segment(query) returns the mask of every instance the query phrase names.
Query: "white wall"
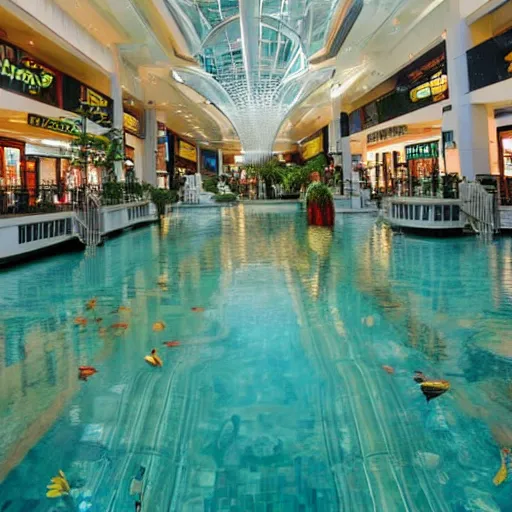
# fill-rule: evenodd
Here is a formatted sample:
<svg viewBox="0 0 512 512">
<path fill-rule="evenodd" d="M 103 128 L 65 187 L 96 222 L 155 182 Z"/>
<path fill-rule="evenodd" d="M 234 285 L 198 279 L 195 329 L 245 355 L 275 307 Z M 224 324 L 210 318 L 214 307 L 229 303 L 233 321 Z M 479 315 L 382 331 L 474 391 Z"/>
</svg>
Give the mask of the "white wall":
<svg viewBox="0 0 512 512">
<path fill-rule="evenodd" d="M 134 160 L 135 168 L 135 173 L 138 180 L 142 182 L 143 176 L 144 154 L 144 140 L 127 133 L 125 141 L 127 146 L 133 147 L 135 151 L 135 162 Z"/>
</svg>

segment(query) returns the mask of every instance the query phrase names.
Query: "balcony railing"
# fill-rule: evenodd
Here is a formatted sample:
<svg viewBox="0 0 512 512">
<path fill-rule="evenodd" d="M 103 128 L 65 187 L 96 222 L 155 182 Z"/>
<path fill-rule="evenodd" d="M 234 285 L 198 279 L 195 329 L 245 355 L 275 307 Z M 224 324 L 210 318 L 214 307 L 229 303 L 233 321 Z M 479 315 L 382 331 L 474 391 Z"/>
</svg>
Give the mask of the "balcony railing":
<svg viewBox="0 0 512 512">
<path fill-rule="evenodd" d="M 37 214 L 73 211 L 74 207 L 83 203 L 88 192 L 96 194 L 99 198 L 103 206 L 108 206 L 141 201 L 149 198 L 148 193 L 144 186 L 137 182 L 115 183 L 106 183 L 101 186 L 89 185 L 71 189 L 67 189 L 56 184 L 46 184 L 33 188 L 14 186 L 0 186 L 0 216 Z"/>
</svg>

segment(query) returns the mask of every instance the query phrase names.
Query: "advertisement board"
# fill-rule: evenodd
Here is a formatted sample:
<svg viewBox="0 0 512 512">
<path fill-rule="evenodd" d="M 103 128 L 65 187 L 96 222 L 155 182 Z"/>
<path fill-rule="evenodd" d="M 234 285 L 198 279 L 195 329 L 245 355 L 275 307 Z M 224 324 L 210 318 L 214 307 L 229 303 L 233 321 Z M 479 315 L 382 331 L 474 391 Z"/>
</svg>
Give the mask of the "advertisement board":
<svg viewBox="0 0 512 512">
<path fill-rule="evenodd" d="M 67 135 L 77 136 L 81 134 L 82 130 L 82 124 L 80 119 L 75 120 L 50 118 L 33 114 L 27 114 L 27 124 L 31 126 Z"/>
<path fill-rule="evenodd" d="M 303 160 L 308 160 L 319 154 L 323 152 L 323 137 L 322 133 L 320 133 L 310 140 L 302 144 L 300 150 Z"/>
<path fill-rule="evenodd" d="M 193 162 L 197 162 L 197 160 L 196 147 L 193 145 L 186 142 L 182 140 L 179 140 L 179 148 L 178 153 L 180 157 Z"/>
</svg>

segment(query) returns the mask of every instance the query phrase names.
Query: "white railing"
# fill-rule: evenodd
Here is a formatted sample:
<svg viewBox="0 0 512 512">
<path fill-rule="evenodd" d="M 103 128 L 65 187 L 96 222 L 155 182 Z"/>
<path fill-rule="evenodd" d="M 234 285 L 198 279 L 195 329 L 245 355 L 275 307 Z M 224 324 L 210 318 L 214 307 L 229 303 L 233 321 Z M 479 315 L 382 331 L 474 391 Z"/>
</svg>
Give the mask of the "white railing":
<svg viewBox="0 0 512 512">
<path fill-rule="evenodd" d="M 93 191 L 85 191 L 84 196 L 74 204 L 75 222 L 75 226 L 76 232 L 81 242 L 87 246 L 96 246 L 100 244 L 102 238 L 101 231 L 101 203 L 99 198 Z"/>
<path fill-rule="evenodd" d="M 486 235 L 491 235 L 495 233 L 499 230 L 499 219 L 497 215 L 496 200 L 495 196 L 487 192 L 481 184 L 477 183 L 466 183 L 464 182 L 459 185 L 459 193 L 462 204 L 461 208 L 467 217 L 472 229 L 478 233 Z"/>
</svg>

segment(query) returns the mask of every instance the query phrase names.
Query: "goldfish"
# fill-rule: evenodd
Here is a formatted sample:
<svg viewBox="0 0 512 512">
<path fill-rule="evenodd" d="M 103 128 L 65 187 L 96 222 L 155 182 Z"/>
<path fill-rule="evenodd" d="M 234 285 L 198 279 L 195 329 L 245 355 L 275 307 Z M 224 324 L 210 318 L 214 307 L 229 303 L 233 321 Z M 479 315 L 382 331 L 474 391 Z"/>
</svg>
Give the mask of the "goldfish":
<svg viewBox="0 0 512 512">
<path fill-rule="evenodd" d="M 160 321 L 153 323 L 153 331 L 161 331 L 165 329 L 165 323 L 161 321 Z"/>
<path fill-rule="evenodd" d="M 170 348 L 172 347 L 176 347 L 180 345 L 180 342 L 178 341 L 166 341 L 168 342 L 164 342 L 164 345 Z"/>
<path fill-rule="evenodd" d="M 130 307 L 124 306 L 120 306 L 117 311 L 118 312 L 130 312 L 132 311 Z"/>
<path fill-rule="evenodd" d="M 505 448 L 500 451 L 501 463 L 500 468 L 494 477 L 493 482 L 496 487 L 500 485 L 507 480 L 509 467 L 512 463 L 512 458 L 511 451 Z"/>
<path fill-rule="evenodd" d="M 163 362 L 157 354 L 156 349 L 152 349 L 151 354 L 147 356 L 144 358 L 146 362 L 152 366 L 156 366 L 161 367 L 163 366 Z"/>
<path fill-rule="evenodd" d="M 387 365 L 383 365 L 382 368 L 389 374 L 394 374 L 395 372 L 394 368 L 391 368 L 393 367 Z"/>
<path fill-rule="evenodd" d="M 86 308 L 87 310 L 91 310 L 95 309 L 95 308 L 97 304 L 97 299 L 95 298 L 91 299 L 86 303 Z"/>
<path fill-rule="evenodd" d="M 87 323 L 87 319 L 83 317 L 76 317 L 74 320 L 74 324 L 77 325 L 85 326 Z"/>
<path fill-rule="evenodd" d="M 196 312 L 203 312 L 206 310 L 202 307 L 193 307 L 192 306 L 191 311 Z"/>
<path fill-rule="evenodd" d="M 426 396 L 427 402 L 443 394 L 450 389 L 450 383 L 445 380 L 441 380 L 429 381 L 427 380 L 420 383 L 422 393 Z"/>
<path fill-rule="evenodd" d="M 116 323 L 112 324 L 111 328 L 114 329 L 120 329 L 125 330 L 128 328 L 128 324 L 123 322 L 119 322 L 121 323 Z"/>
<path fill-rule="evenodd" d="M 49 498 L 55 498 L 60 497 L 64 495 L 68 495 L 70 491 L 70 486 L 63 471 L 59 469 L 58 475 L 51 479 L 51 484 L 47 486 L 48 492 L 47 490 L 46 496 Z"/>
<path fill-rule="evenodd" d="M 79 369 L 79 379 L 82 380 L 87 381 L 87 379 L 96 373 L 97 373 L 97 371 L 94 367 L 90 366 L 80 366 Z"/>
</svg>

